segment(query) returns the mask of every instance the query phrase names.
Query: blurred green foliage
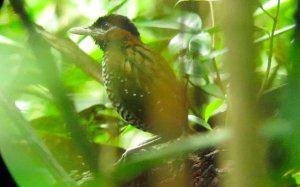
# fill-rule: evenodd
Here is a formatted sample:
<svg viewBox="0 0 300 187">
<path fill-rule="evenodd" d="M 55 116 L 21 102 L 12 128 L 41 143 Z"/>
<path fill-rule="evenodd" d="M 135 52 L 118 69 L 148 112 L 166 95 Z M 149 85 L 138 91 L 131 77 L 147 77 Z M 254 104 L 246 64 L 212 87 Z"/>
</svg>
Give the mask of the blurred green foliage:
<svg viewBox="0 0 300 187">
<path fill-rule="evenodd" d="M 223 127 L 225 123 L 224 117 L 215 124 L 215 119 L 227 109 L 227 93 L 229 76 L 224 68 L 223 56 L 227 51 L 219 21 L 221 1 L 213 1 L 211 8 L 208 1 L 174 1 L 158 0 L 154 1 L 120 0 L 111 1 L 107 0 L 51 0 L 25 0 L 25 7 L 32 21 L 54 35 L 63 39 L 70 38 L 84 51 L 90 55 L 97 63 L 101 64 L 102 53 L 93 42 L 91 38 L 72 35 L 68 33 L 68 29 L 75 26 L 88 26 L 100 16 L 113 12 L 127 16 L 134 21 L 141 33 L 142 41 L 163 55 L 168 61 L 180 79 L 188 81 L 187 87 L 190 105 L 189 121 L 190 125 L 201 131 L 205 131 Z M 89 185 L 91 175 L 73 141 L 47 84 L 43 72 L 37 64 L 44 59 L 37 59 L 27 42 L 29 36 L 22 24 L 18 15 L 14 13 L 9 1 L 5 1 L 0 13 L 0 92 L 5 92 L 2 99 L 10 101 L 10 105 L 16 105 L 15 111 L 1 105 L 0 121 L 1 139 L 0 145 L 2 153 L 20 186 L 32 186 L 28 179 L 39 178 L 39 183 L 33 183 L 37 186 L 49 186 L 66 184 L 77 186 L 70 181 L 75 180 L 78 185 Z M 123 121 L 110 104 L 102 84 L 88 75 L 74 63 L 73 59 L 58 49 L 53 47 L 51 53 L 55 60 L 55 65 L 59 71 L 59 78 L 66 88 L 68 97 L 72 100 L 77 112 L 81 123 L 84 127 L 93 146 L 106 145 L 122 148 L 127 148 L 137 145 L 153 135 L 134 128 Z M 259 55 L 256 66 L 256 70 L 261 88 L 261 94 L 275 103 L 281 94 L 275 94 L 275 101 L 272 96 L 272 91 L 285 86 L 291 65 L 289 59 L 294 23 L 293 15 L 295 10 L 295 0 L 280 0 L 280 8 L 278 16 L 274 17 L 278 1 L 270 0 L 263 0 L 253 16 L 256 28 L 255 35 Z M 40 160 L 30 142 L 45 144 L 53 155 L 47 155 L 52 159 L 56 159 L 66 173 L 61 182 L 51 177 L 53 171 Z M 270 115 L 262 117 L 270 124 L 275 124 L 269 128 L 278 128 L 277 109 L 269 103 L 261 108 Z M 294 169 L 288 177 L 293 176 L 299 185 L 300 177 L 298 170 L 289 165 L 277 174 L 278 180 L 290 169 Z M 12 120 L 13 116 L 6 115 L 11 112 L 18 113 L 24 118 L 20 121 Z M 23 125 L 32 130 L 25 136 L 24 131 L 16 123 Z M 210 137 L 204 140 L 204 147 L 212 146 Z M 271 33 L 275 19 L 276 23 L 275 33 Z M 282 136 L 277 137 L 275 132 L 276 140 L 281 140 Z M 215 10 L 212 15 L 208 10 Z M 297 112 L 297 105 L 292 109 Z M 178 152 L 182 149 L 178 145 Z M 9 157 L 17 153 L 16 157 Z M 266 73 L 269 66 L 270 72 Z M 31 137 L 30 133 L 36 134 Z"/>
</svg>

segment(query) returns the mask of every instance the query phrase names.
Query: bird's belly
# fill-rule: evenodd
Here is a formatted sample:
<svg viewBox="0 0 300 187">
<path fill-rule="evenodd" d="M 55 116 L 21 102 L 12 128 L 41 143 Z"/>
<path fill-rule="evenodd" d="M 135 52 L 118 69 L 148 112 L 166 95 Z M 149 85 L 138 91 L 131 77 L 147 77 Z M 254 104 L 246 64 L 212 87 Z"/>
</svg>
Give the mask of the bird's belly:
<svg viewBox="0 0 300 187">
<path fill-rule="evenodd" d="M 145 95 L 132 86 L 129 82 L 133 81 L 113 71 L 105 69 L 107 65 L 103 64 L 103 73 L 104 83 L 108 97 L 117 111 L 121 116 L 124 120 L 136 127 L 143 130 L 149 130 L 148 126 L 145 122 L 144 112 Z"/>
</svg>

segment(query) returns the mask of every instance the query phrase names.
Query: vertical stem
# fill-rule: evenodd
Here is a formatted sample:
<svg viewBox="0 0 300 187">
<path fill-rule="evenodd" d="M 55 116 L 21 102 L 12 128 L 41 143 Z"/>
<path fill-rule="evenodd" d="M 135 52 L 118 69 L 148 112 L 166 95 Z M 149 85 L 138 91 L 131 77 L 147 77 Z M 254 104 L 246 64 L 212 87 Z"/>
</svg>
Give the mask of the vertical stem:
<svg viewBox="0 0 300 187">
<path fill-rule="evenodd" d="M 280 6 L 280 0 L 278 0 L 277 5 L 277 7 L 275 17 L 271 17 L 273 20 L 273 24 L 270 39 L 269 50 L 268 61 L 266 73 L 260 89 L 259 94 L 261 95 L 266 88 L 267 88 L 269 76 L 270 74 L 272 61 L 273 51 L 274 36 L 276 27 L 277 25 L 278 17 Z M 263 7 L 262 8 L 264 11 Z M 267 14 L 269 15 L 268 12 Z"/>
<path fill-rule="evenodd" d="M 264 178 L 265 173 L 264 160 L 263 141 L 258 132 L 259 119 L 257 114 L 256 97 L 257 92 L 255 82 L 256 82 L 255 71 L 256 50 L 253 42 L 254 38 L 253 12 L 257 1 L 239 0 L 224 0 L 223 9 L 223 24 L 226 42 L 229 50 L 226 56 L 226 64 L 231 77 L 230 80 L 230 85 L 229 102 L 230 104 L 228 120 L 228 125 L 231 130 L 231 137 L 228 146 L 228 157 L 233 163 L 233 169 L 225 186 L 236 187 L 265 187 Z"/>
<path fill-rule="evenodd" d="M 215 69 L 217 83 L 220 87 L 223 92 L 224 94 L 225 92 L 225 88 L 221 80 L 220 73 L 218 69 L 217 62 L 216 64 L 216 60 L 214 57 L 212 60 L 214 71 Z M 211 19 L 212 27 L 216 26 L 215 25 L 215 18 L 214 13 L 213 2 L 211 1 L 209 1 L 209 5 L 210 9 Z M 212 42 L 211 47 L 213 51 L 215 48 L 215 34 L 212 34 Z"/>
</svg>

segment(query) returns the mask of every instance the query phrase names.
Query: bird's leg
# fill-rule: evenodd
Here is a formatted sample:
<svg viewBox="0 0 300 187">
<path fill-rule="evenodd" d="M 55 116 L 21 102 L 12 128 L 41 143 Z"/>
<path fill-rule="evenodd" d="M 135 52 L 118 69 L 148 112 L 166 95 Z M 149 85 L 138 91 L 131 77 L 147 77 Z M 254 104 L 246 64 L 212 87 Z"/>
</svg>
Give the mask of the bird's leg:
<svg viewBox="0 0 300 187">
<path fill-rule="evenodd" d="M 151 146 L 159 144 L 164 142 L 164 139 L 158 136 L 156 136 L 154 137 L 149 139 L 143 142 L 137 146 L 132 148 L 127 149 L 122 155 L 120 159 L 117 161 L 115 165 L 117 165 L 123 162 L 125 162 L 126 158 L 133 154 L 134 154 L 140 151 L 141 150 L 148 148 Z"/>
</svg>

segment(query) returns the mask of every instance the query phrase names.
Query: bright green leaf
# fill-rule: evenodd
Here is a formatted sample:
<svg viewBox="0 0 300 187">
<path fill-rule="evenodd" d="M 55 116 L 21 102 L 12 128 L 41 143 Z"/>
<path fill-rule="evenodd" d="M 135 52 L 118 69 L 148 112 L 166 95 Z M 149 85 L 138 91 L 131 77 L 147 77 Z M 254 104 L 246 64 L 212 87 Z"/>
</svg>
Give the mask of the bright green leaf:
<svg viewBox="0 0 300 187">
<path fill-rule="evenodd" d="M 207 123 L 208 120 L 215 111 L 221 106 L 223 106 L 221 105 L 225 102 L 222 100 L 216 100 L 211 102 L 210 102 L 205 109 L 204 114 L 204 119 Z"/>
</svg>

